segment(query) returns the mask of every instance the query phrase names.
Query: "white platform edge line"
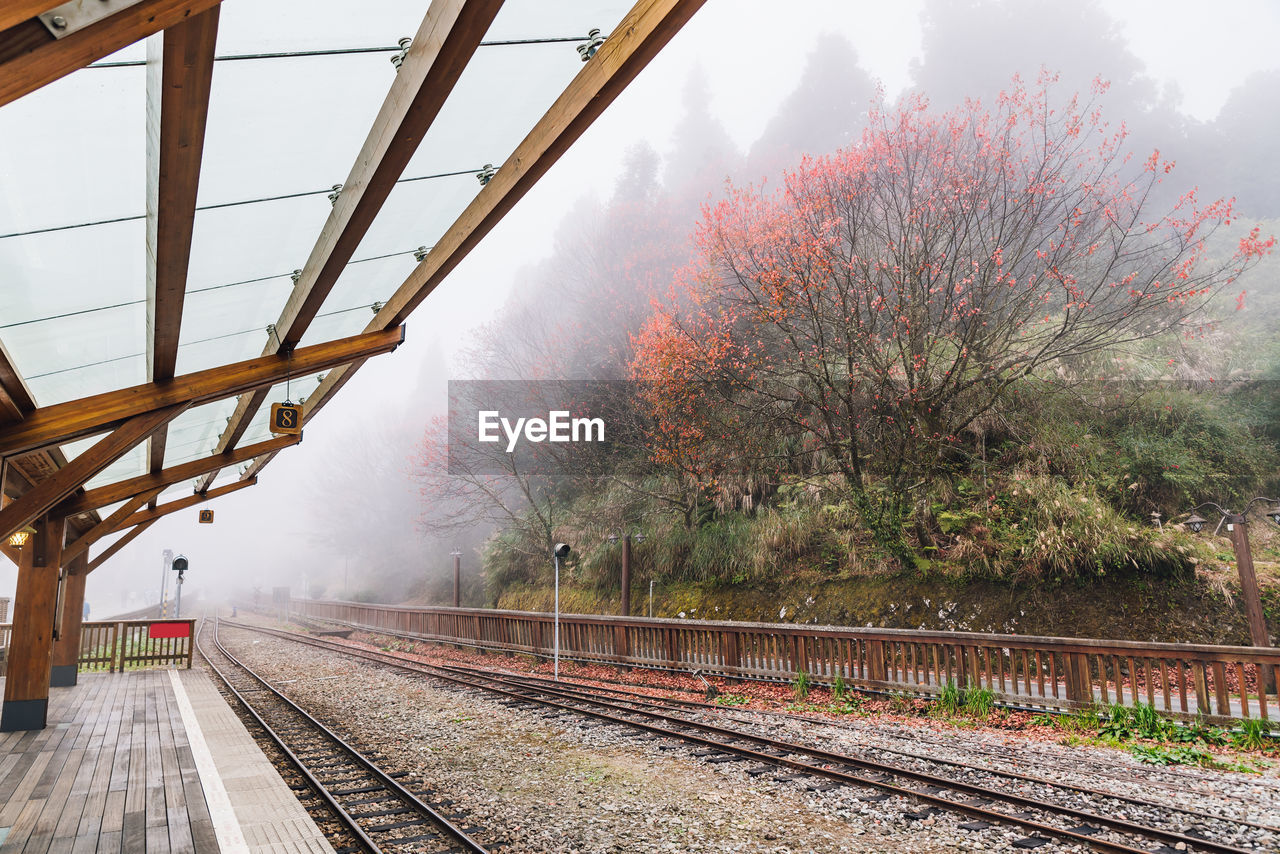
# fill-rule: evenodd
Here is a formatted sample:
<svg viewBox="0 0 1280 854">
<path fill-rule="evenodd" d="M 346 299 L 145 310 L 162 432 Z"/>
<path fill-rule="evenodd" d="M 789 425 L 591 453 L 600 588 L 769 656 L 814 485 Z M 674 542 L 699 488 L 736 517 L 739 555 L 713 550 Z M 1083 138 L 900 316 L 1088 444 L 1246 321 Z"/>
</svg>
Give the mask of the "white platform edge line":
<svg viewBox="0 0 1280 854">
<path fill-rule="evenodd" d="M 250 850 L 208 746 L 197 718 L 179 674 L 179 670 L 168 670 L 169 675 L 205 796 L 217 840 L 222 854 L 248 854 Z"/>
</svg>

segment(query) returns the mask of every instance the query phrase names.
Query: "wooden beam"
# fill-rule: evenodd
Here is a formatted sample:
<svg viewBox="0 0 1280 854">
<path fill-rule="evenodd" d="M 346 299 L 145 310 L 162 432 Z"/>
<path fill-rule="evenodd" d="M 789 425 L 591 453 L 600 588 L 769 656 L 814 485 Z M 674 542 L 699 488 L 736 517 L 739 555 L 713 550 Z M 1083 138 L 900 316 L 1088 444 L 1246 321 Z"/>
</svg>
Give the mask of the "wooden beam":
<svg viewBox="0 0 1280 854">
<path fill-rule="evenodd" d="M 325 225 L 276 324 L 280 347 L 288 349 L 300 341 L 359 245 L 476 50 L 502 4 L 502 0 L 433 0 L 420 26 Z M 242 396 L 216 447 L 220 452 L 234 447 L 265 401 L 265 390 Z M 270 340 L 264 354 L 275 352 L 278 342 Z M 217 474 L 213 472 L 201 482 L 206 487 Z"/>
<path fill-rule="evenodd" d="M 178 404 L 132 417 L 67 464 L 37 484 L 23 495 L 0 510 L 0 539 L 6 539 L 16 531 L 33 522 L 84 485 L 89 480 L 147 438 L 150 434 L 185 410 L 189 404 Z"/>
<path fill-rule="evenodd" d="M 19 421 L 36 408 L 35 402 L 28 387 L 13 363 L 11 356 L 0 341 L 0 425 Z"/>
<path fill-rule="evenodd" d="M 287 377 L 303 375 L 394 350 L 404 339 L 403 328 L 376 333 L 354 336 L 295 350 L 291 356 L 271 355 L 184 375 L 167 382 L 150 383 L 38 409 L 21 422 L 0 428 L 0 453 L 11 455 L 54 444 L 60 444 L 112 429 L 132 417 L 178 404 L 195 405 L 284 381 Z"/>
<path fill-rule="evenodd" d="M 205 458 L 173 466 L 158 473 L 143 475 L 93 489 L 69 499 L 59 506 L 58 512 L 67 515 L 100 507 L 193 479 L 214 468 L 223 468 L 233 466 L 263 454 L 276 452 L 301 442 L 301 435 L 287 435 Z"/>
<path fill-rule="evenodd" d="M 639 0 L 492 178 L 368 325 L 367 330 L 386 329 L 401 323 L 535 184 L 697 11 L 706 0 Z M 317 389 L 309 396 L 305 416 L 313 415 L 350 377 L 360 364 L 356 363 L 329 371 Z M 265 462 L 250 470 L 259 472 Z"/>
<path fill-rule="evenodd" d="M 59 0 L 7 0 L 0 7 L 0 31 L 6 30 L 13 26 L 27 21 L 60 4 Z"/>
<path fill-rule="evenodd" d="M 103 564 L 154 524 L 156 520 L 152 520 L 136 527 L 129 531 L 100 554 L 89 562 L 85 570 L 86 575 Z"/>
<path fill-rule="evenodd" d="M 127 529 L 134 526 L 158 519 L 170 514 L 196 506 L 218 497 L 255 485 L 257 478 L 247 478 L 218 487 L 203 493 L 198 493 L 160 505 L 152 509 L 139 510 L 114 526 L 113 532 Z"/>
<path fill-rule="evenodd" d="M 86 553 L 91 545 L 103 537 L 118 530 L 121 523 L 144 505 L 152 501 L 160 493 L 161 489 L 155 489 L 135 496 L 92 528 L 64 547 L 62 554 L 63 565 L 67 566 L 76 558 Z"/>
<path fill-rule="evenodd" d="M 86 28 L 57 39 L 34 17 L 0 31 L 0 107 L 143 38 L 176 25 L 217 5 L 221 0 L 143 0 L 107 16 Z"/>
<path fill-rule="evenodd" d="M 148 381 L 169 381 L 175 374 L 214 61 L 220 6 L 216 6 L 154 35 L 147 41 L 146 195 Z M 168 428 L 162 428 L 150 437 L 149 470 L 154 473 L 163 468 Z"/>
</svg>

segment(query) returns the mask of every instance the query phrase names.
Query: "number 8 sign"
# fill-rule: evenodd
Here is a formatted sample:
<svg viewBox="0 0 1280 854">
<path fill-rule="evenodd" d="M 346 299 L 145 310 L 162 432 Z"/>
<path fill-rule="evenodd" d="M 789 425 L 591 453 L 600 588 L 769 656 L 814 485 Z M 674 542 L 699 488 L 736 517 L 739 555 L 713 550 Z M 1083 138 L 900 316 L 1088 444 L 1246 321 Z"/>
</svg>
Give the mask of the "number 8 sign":
<svg viewBox="0 0 1280 854">
<path fill-rule="evenodd" d="M 301 406 L 292 404 L 274 403 L 271 409 L 270 429 L 272 433 L 281 434 L 300 434 L 302 430 Z"/>
</svg>

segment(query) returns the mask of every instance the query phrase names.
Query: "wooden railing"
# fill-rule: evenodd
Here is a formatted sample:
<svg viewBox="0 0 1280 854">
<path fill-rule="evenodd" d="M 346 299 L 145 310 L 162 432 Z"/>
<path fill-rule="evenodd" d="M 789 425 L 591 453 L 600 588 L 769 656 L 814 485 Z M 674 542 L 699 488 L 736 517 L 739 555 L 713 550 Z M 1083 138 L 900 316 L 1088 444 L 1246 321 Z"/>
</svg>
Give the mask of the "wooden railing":
<svg viewBox="0 0 1280 854">
<path fill-rule="evenodd" d="M 838 676 L 851 687 L 934 695 L 950 682 L 962 688 L 987 688 L 1005 705 L 1066 711 L 1102 704 L 1149 704 L 1175 717 L 1219 720 L 1255 717 L 1280 718 L 1276 684 L 1280 669 L 1280 650 L 1266 648 L 1132 642 L 1071 638 L 733 622 L 719 622 L 561 614 L 561 657 L 582 661 L 705 672 L 742 677 L 787 680 L 804 671 L 814 683 L 832 684 Z M 392 635 L 542 656 L 552 653 L 553 619 L 551 614 L 494 610 L 388 606 L 335 601 L 292 599 L 291 613 Z"/>
<path fill-rule="evenodd" d="M 110 672 L 158 667 L 170 667 L 191 668 L 195 619 L 177 620 L 123 620 L 83 622 L 78 670 L 82 672 L 106 671 Z M 7 648 L 10 642 L 11 624 L 0 624 L 0 648 Z M 177 632 L 159 632 L 163 634 L 180 634 L 185 631 L 185 637 L 156 637 L 154 627 L 174 627 Z"/>
</svg>

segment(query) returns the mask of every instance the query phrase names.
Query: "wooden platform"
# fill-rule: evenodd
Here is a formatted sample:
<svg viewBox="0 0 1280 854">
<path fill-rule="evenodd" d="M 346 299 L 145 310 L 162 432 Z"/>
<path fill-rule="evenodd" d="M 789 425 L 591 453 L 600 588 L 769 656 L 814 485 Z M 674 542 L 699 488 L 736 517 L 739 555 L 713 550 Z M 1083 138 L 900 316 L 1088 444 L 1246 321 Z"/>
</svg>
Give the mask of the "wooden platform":
<svg viewBox="0 0 1280 854">
<path fill-rule="evenodd" d="M 78 686 L 52 689 L 46 730 L 0 734 L 0 853 L 44 854 L 48 852 L 123 852 L 127 854 L 241 852 L 332 852 L 329 845 L 203 671 L 152 671 L 80 675 Z"/>
</svg>

